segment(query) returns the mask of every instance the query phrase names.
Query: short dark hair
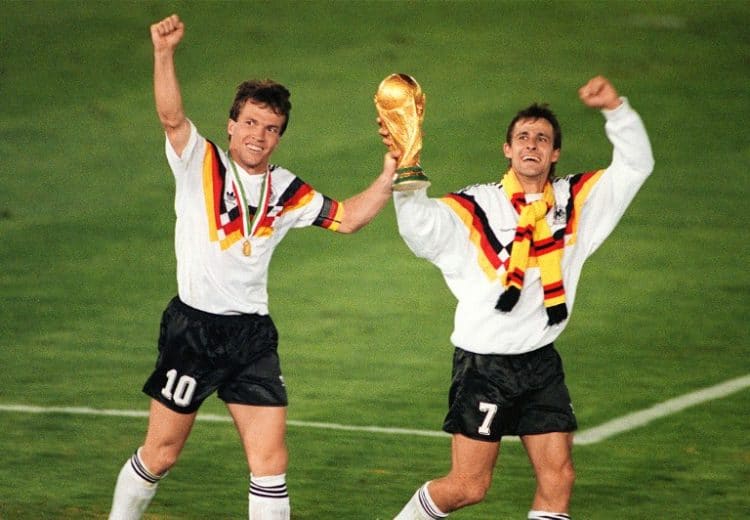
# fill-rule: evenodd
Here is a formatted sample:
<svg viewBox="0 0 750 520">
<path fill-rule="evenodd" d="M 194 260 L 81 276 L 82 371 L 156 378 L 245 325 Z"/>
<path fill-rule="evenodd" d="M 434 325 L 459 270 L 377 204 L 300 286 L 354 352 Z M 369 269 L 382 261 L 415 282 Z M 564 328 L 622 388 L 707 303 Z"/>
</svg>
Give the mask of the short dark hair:
<svg viewBox="0 0 750 520">
<path fill-rule="evenodd" d="M 511 121 L 506 132 L 506 143 L 511 144 L 513 130 L 516 123 L 520 120 L 529 119 L 533 120 L 544 119 L 548 121 L 552 127 L 553 131 L 553 149 L 558 150 L 562 148 L 562 133 L 561 128 L 556 116 L 546 103 L 535 103 L 517 112 L 517 113 Z M 550 176 L 554 175 L 555 167 L 555 163 L 552 163 L 550 171 Z"/>
<path fill-rule="evenodd" d="M 263 80 L 249 80 L 242 83 L 237 87 L 235 98 L 229 112 L 229 117 L 234 121 L 236 121 L 242 108 L 246 102 L 250 101 L 259 105 L 271 108 L 276 114 L 284 116 L 285 120 L 280 130 L 280 135 L 283 135 L 288 125 L 291 111 L 290 94 L 289 90 L 281 84 L 269 79 Z"/>
</svg>

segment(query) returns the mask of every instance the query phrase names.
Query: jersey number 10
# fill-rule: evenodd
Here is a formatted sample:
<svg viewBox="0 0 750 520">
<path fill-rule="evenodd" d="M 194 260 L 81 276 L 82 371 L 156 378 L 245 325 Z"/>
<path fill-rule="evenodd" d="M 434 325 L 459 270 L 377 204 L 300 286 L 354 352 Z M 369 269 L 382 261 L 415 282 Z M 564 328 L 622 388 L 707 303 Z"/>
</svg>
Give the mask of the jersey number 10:
<svg viewBox="0 0 750 520">
<path fill-rule="evenodd" d="M 174 368 L 166 372 L 167 380 L 166 385 L 162 388 L 161 393 L 165 398 L 172 401 L 178 406 L 185 407 L 189 405 L 193 398 L 196 386 L 196 380 L 190 376 L 184 375 L 177 377 L 177 372 Z"/>
</svg>

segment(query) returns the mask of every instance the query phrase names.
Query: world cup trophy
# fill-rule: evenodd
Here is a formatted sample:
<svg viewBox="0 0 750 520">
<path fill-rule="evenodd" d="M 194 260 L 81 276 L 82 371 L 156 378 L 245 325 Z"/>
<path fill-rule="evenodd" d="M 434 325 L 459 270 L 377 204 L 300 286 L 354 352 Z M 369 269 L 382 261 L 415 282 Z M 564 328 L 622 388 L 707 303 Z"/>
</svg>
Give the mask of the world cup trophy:
<svg viewBox="0 0 750 520">
<path fill-rule="evenodd" d="M 425 96 L 418 82 L 412 77 L 406 74 L 391 74 L 381 82 L 374 97 L 375 105 L 382 124 L 388 131 L 393 144 L 389 148 L 393 151 L 397 150 L 401 153 L 398 161 L 396 175 L 391 188 L 395 191 L 408 191 L 428 187 L 430 183 L 419 162 L 419 156 L 422 146 L 422 125 L 424 114 Z"/>
</svg>

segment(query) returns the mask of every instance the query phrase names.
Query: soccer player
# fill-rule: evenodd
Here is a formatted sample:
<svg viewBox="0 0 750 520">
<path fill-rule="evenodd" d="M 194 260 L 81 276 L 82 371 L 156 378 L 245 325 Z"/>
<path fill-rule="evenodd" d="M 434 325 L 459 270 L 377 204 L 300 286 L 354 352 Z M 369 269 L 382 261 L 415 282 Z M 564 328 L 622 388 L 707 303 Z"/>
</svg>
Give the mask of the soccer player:
<svg viewBox="0 0 750 520">
<path fill-rule="evenodd" d="M 439 519 L 458 509 L 482 501 L 489 489 L 502 435 L 519 435 L 536 476 L 536 490 L 527 519 L 569 519 L 569 506 L 575 475 L 571 452 L 576 422 L 560 358 L 553 344 L 568 322 L 583 264 L 608 236 L 654 167 L 650 143 L 640 117 L 607 79 L 598 75 L 578 89 L 582 104 L 601 111 L 606 121 L 605 131 L 615 150 L 607 168 L 559 177 L 553 173 L 561 152 L 561 130 L 554 113 L 545 105 L 535 104 L 519 112 L 508 126 L 503 151 L 510 165 L 502 177 L 490 183 L 471 186 L 439 198 L 428 198 L 424 189 L 411 192 L 393 192 L 400 234 L 413 252 L 438 266 L 457 301 L 451 342 L 455 346 L 448 411 L 442 428 L 452 436 L 450 473 L 422 485 L 397 516 L 396 520 Z M 386 145 L 393 145 L 387 130 L 381 125 L 380 133 Z"/>
<path fill-rule="evenodd" d="M 117 479 L 110 516 L 114 520 L 141 518 L 162 479 L 176 462 L 189 435 L 201 403 L 214 391 L 225 402 L 240 435 L 250 471 L 248 517 L 252 520 L 290 519 L 290 506 L 285 476 L 288 460 L 285 438 L 287 398 L 277 350 L 277 331 L 268 313 L 267 276 L 272 252 L 289 230 L 313 225 L 341 233 L 353 233 L 372 220 L 389 201 L 396 164 L 394 156 L 386 153 L 382 172 L 366 190 L 342 202 L 323 195 L 289 171 L 268 162 L 287 127 L 291 107 L 287 88 L 270 80 L 244 82 L 238 87 L 227 124 L 228 152 L 205 138 L 185 115 L 173 55 L 184 34 L 184 25 L 176 14 L 150 26 L 154 55 L 154 84 L 156 111 L 166 134 L 166 155 L 175 180 L 176 246 L 178 295 L 169 303 L 162 317 L 156 366 L 142 390 L 152 398 L 145 441 L 125 463 Z"/>
</svg>

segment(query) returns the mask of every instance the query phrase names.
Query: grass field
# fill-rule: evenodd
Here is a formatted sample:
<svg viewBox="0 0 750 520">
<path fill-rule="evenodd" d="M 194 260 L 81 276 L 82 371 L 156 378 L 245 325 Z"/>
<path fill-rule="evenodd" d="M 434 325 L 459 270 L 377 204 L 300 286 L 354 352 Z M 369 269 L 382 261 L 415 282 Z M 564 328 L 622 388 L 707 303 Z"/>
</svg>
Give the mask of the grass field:
<svg viewBox="0 0 750 520">
<path fill-rule="evenodd" d="M 152 105 L 150 23 L 177 11 L 188 28 L 177 58 L 187 112 L 206 135 L 221 143 L 234 86 L 248 77 L 272 77 L 291 87 L 293 107 L 290 127 L 274 158 L 325 193 L 342 199 L 364 188 L 379 170 L 384 153 L 375 129 L 372 97 L 379 80 L 392 72 L 409 72 L 419 80 L 427 94 L 423 160 L 436 196 L 468 184 L 495 179 L 503 172 L 500 143 L 510 116 L 532 101 L 549 101 L 561 120 L 565 137 L 559 173 L 607 166 L 610 154 L 601 116 L 584 109 L 575 90 L 593 74 L 606 74 L 642 115 L 652 139 L 657 167 L 620 225 L 584 270 L 572 321 L 557 345 L 563 356 L 580 426 L 584 430 L 675 397 L 750 373 L 748 234 L 750 83 L 750 4 L 744 1 L 490 2 L 303 1 L 298 2 L 0 1 L 0 519 L 105 519 L 118 470 L 144 436 L 145 418 L 9 411 L 2 406 L 80 407 L 146 411 L 147 400 L 139 390 L 154 361 L 160 311 L 176 291 L 173 248 L 173 184 L 163 153 L 163 138 Z M 282 360 L 291 402 L 289 483 L 294 519 L 391 519 L 419 484 L 449 469 L 448 438 L 312 428 L 306 422 L 438 431 L 444 414 L 450 367 L 453 300 L 436 269 L 411 255 L 397 233 L 391 205 L 369 227 L 349 238 L 311 229 L 291 233 L 276 253 L 270 275 L 271 309 L 281 335 Z M 750 393 L 747 388 L 575 450 L 578 478 L 571 511 L 578 519 L 744 518 L 750 510 L 750 441 L 747 436 Z M 235 431 L 229 422 L 198 422 L 180 462 L 163 483 L 147 519 L 246 518 L 247 469 Z M 533 490 L 533 476 L 519 443 L 504 443 L 493 487 L 484 503 L 450 516 L 457 519 L 525 518 Z M 205 414 L 227 415 L 214 397 L 203 408 Z"/>
</svg>

